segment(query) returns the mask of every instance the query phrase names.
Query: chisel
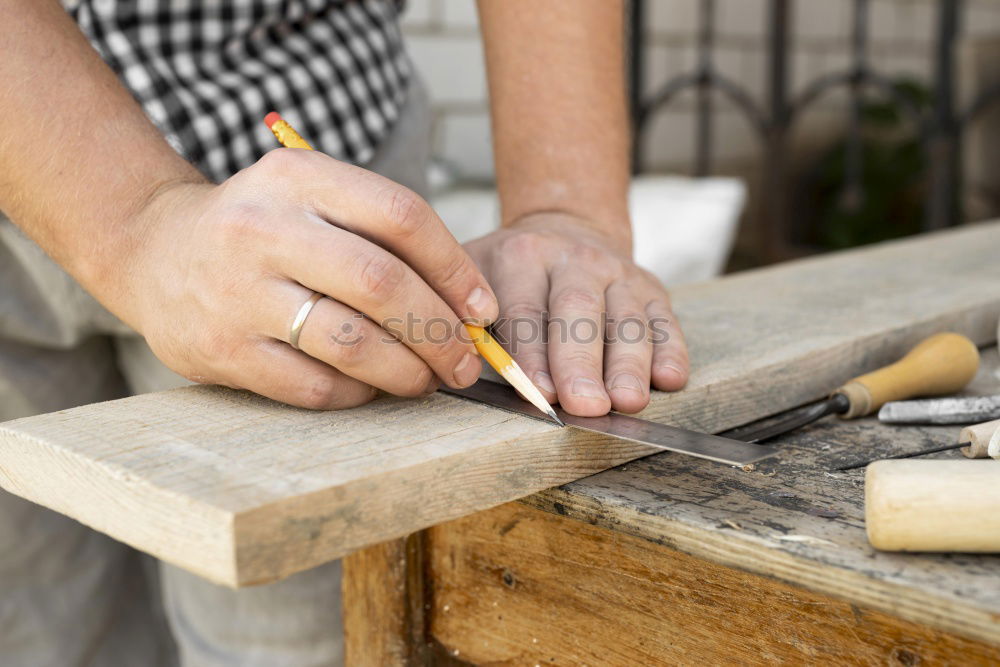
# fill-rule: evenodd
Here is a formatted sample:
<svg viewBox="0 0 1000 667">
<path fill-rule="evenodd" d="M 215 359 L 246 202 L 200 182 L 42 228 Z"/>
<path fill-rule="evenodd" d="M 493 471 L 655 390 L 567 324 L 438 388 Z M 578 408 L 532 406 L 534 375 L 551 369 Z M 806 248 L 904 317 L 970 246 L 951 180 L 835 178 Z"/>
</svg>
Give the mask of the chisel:
<svg viewBox="0 0 1000 667">
<path fill-rule="evenodd" d="M 893 424 L 925 424 L 948 425 L 968 424 L 1000 419 L 1000 395 L 992 396 L 974 396 L 888 402 L 879 410 L 878 417 L 881 422 Z"/>
<path fill-rule="evenodd" d="M 577 428 L 605 434 L 668 451 L 676 452 L 732 465 L 745 465 L 776 454 L 777 450 L 772 447 L 741 442 L 713 435 L 700 433 L 613 412 L 600 417 L 580 417 L 567 413 L 559 408 L 554 408 L 568 429 Z M 520 398 L 510 386 L 481 379 L 475 384 L 462 390 L 443 386 L 440 391 L 513 413 L 548 421 L 545 414 Z"/>
<path fill-rule="evenodd" d="M 761 442 L 804 426 L 828 415 L 835 414 L 848 419 L 869 415 L 886 403 L 921 396 L 936 396 L 950 394 L 960 390 L 970 382 L 978 370 L 979 354 L 975 344 L 965 336 L 951 332 L 937 334 L 924 339 L 897 362 L 851 380 L 835 391 L 826 399 L 810 405 L 784 413 L 777 420 L 773 417 L 733 429 L 720 434 L 725 437 L 748 442 Z"/>
</svg>

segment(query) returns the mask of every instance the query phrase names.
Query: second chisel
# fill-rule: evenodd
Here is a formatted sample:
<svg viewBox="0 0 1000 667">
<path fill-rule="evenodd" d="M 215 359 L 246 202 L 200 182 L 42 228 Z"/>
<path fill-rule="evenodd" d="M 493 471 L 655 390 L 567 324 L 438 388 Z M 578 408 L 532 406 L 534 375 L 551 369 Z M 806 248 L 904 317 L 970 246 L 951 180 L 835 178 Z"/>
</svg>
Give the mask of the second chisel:
<svg viewBox="0 0 1000 667">
<path fill-rule="evenodd" d="M 748 442 L 762 442 L 806 425 L 828 415 L 837 414 L 845 418 L 854 418 L 872 414 L 887 402 L 923 396 L 939 396 L 957 392 L 967 385 L 977 373 L 979 362 L 979 353 L 974 343 L 966 337 L 956 333 L 940 333 L 927 338 L 913 348 L 899 361 L 851 380 L 835 391 L 828 398 L 808 406 L 787 412 L 778 418 L 772 417 L 718 434 L 725 437 Z"/>
</svg>

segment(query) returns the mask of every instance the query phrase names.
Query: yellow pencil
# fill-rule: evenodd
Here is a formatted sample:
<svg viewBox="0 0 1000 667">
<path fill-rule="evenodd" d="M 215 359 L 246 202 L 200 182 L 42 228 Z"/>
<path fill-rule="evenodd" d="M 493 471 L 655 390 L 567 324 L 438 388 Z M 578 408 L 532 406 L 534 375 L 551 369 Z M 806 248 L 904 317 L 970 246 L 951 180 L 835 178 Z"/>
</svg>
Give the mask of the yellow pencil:
<svg viewBox="0 0 1000 667">
<path fill-rule="evenodd" d="M 565 425 L 538 389 L 502 346 L 496 342 L 486 329 L 466 323 L 466 328 L 470 334 L 477 349 L 485 360 L 526 399 L 541 411 L 545 413 L 561 426 Z"/>
<path fill-rule="evenodd" d="M 483 327 L 465 324 L 475 346 L 483 358 L 526 399 L 541 411 L 545 413 L 561 426 L 565 425 L 538 389 L 511 357 Z M 270 112 L 265 117 L 264 122 L 284 147 L 313 150 L 309 143 L 302 138 L 287 121 L 283 120 L 277 112 Z"/>
</svg>

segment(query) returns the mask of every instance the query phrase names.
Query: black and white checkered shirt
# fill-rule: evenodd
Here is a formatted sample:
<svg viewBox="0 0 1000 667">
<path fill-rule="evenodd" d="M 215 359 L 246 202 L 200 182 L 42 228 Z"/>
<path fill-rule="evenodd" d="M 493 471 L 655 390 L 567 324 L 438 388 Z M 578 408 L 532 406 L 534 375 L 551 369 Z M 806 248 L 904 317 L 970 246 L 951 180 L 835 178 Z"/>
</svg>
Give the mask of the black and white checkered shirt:
<svg viewBox="0 0 1000 667">
<path fill-rule="evenodd" d="M 125 84 L 174 148 L 212 179 L 220 182 L 276 146 L 274 137 L 261 121 L 268 111 L 277 110 L 317 148 L 339 158 L 362 164 L 368 161 L 397 118 L 405 98 L 410 68 L 397 23 L 399 0 L 62 0 L 63 5 L 95 48 Z"/>
</svg>

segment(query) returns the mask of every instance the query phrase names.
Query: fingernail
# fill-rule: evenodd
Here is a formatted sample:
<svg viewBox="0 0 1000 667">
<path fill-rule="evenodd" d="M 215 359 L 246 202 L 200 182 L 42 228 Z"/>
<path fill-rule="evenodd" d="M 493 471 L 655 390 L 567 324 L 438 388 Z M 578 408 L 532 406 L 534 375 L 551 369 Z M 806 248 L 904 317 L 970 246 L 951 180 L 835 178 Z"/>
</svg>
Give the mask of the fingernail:
<svg viewBox="0 0 1000 667">
<path fill-rule="evenodd" d="M 679 378 L 683 378 L 687 375 L 686 371 L 677 365 L 673 363 L 668 362 L 659 365 L 659 368 L 662 370 L 671 372 Z"/>
<path fill-rule="evenodd" d="M 601 385 L 592 379 L 580 377 L 574 380 L 571 387 L 571 395 L 579 397 L 588 398 L 605 399 L 606 395 Z"/>
<path fill-rule="evenodd" d="M 436 392 L 439 386 L 439 381 L 437 377 L 432 375 L 431 379 L 429 381 L 422 392 L 421 396 L 427 396 Z"/>
<path fill-rule="evenodd" d="M 645 393 L 641 383 L 637 377 L 628 373 L 620 373 L 614 377 L 611 383 L 611 389 L 623 389 L 636 392 L 643 395 Z"/>
<path fill-rule="evenodd" d="M 474 355 L 470 353 L 466 353 L 462 358 L 454 370 L 454 376 L 456 383 L 463 387 L 471 386 L 479 377 L 479 371 L 474 362 Z"/>
<path fill-rule="evenodd" d="M 549 373 L 542 371 L 538 371 L 533 376 L 533 380 L 537 388 L 552 394 L 557 394 L 556 389 Z"/>
<path fill-rule="evenodd" d="M 477 287 L 469 294 L 466 304 L 472 317 L 483 319 L 492 318 L 494 301 L 487 291 L 481 287 Z"/>
</svg>

